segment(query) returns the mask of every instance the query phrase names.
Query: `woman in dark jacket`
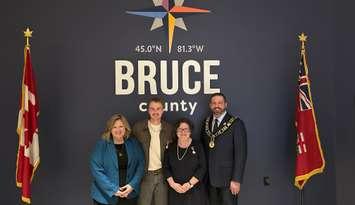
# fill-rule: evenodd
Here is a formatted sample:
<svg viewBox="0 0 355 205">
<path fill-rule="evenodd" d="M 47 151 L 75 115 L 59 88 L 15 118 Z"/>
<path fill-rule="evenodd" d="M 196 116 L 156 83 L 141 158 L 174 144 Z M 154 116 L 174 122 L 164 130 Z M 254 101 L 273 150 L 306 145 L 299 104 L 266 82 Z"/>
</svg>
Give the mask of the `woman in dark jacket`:
<svg viewBox="0 0 355 205">
<path fill-rule="evenodd" d="M 135 205 L 138 197 L 141 180 L 144 174 L 144 155 L 140 143 L 134 138 L 130 137 L 131 129 L 125 117 L 119 114 L 115 114 L 108 120 L 107 125 L 102 137 L 97 143 L 91 156 L 90 164 L 91 172 L 93 176 L 93 180 L 91 192 L 91 196 L 94 200 L 94 204 L 99 205 L 104 204 L 131 205 Z"/>
<path fill-rule="evenodd" d="M 191 133 L 193 126 L 191 122 L 187 119 L 183 118 L 178 121 L 176 125 L 176 130 L 177 140 L 169 145 L 165 152 L 164 163 L 164 173 L 169 185 L 169 190 L 168 197 L 169 205 L 208 205 L 208 199 L 205 187 L 203 182 L 206 172 L 206 160 L 202 144 L 200 142 L 192 140 Z"/>
</svg>

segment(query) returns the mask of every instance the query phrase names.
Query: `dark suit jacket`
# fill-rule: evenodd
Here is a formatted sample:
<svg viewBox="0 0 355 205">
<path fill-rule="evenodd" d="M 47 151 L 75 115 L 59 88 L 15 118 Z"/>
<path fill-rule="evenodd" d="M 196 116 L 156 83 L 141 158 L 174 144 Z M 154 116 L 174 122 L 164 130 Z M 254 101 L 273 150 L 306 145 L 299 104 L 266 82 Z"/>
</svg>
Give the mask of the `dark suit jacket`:
<svg viewBox="0 0 355 205">
<path fill-rule="evenodd" d="M 148 171 L 149 159 L 149 150 L 151 137 L 148 126 L 148 120 L 145 120 L 138 122 L 134 125 L 132 130 L 133 134 L 141 143 L 144 151 L 145 159 L 146 163 L 145 164 L 145 169 L 146 173 Z M 173 134 L 173 127 L 168 123 L 164 121 L 161 122 L 162 128 L 160 132 L 160 147 L 161 161 L 163 165 L 164 153 L 164 152 L 168 144 L 172 142 Z"/>
<path fill-rule="evenodd" d="M 208 166 L 208 171 L 209 181 L 212 186 L 217 187 L 229 187 L 231 180 L 236 181 L 242 184 L 243 177 L 247 156 L 247 135 L 245 127 L 243 122 L 241 119 L 237 118 L 227 131 L 215 138 L 215 147 L 211 148 L 208 146 L 210 139 L 205 130 L 205 121 L 203 122 L 201 136 L 204 143 L 207 156 Z M 220 124 L 217 131 L 222 128 L 224 123 L 227 123 L 232 116 L 228 113 L 227 113 Z M 211 131 L 211 126 L 213 117 L 210 115 L 210 121 L 209 128 Z"/>
</svg>

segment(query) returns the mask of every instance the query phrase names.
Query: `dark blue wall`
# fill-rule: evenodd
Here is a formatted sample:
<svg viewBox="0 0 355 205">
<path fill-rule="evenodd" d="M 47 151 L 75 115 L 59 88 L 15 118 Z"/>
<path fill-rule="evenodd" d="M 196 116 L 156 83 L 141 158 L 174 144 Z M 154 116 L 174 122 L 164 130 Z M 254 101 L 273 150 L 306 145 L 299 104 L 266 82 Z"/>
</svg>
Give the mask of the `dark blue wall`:
<svg viewBox="0 0 355 205">
<path fill-rule="evenodd" d="M 336 63 L 334 67 L 336 103 L 336 114 L 337 118 L 336 125 L 336 170 L 337 204 L 342 205 L 355 204 L 355 198 L 353 194 L 353 188 L 355 184 L 355 179 L 353 176 L 355 172 L 355 154 L 354 150 L 355 140 L 355 87 L 354 82 L 355 72 L 354 68 L 355 66 L 354 51 L 355 43 L 354 39 L 355 33 L 355 29 L 353 25 L 353 20 L 355 16 L 353 9 L 355 5 L 353 2 L 344 1 L 341 3 L 337 4 L 336 9 L 337 13 L 336 30 L 337 31 L 334 37 L 334 41 L 336 42 L 336 49 L 335 53 L 336 59 Z"/>
<path fill-rule="evenodd" d="M 139 9 L 153 6 L 150 0 L 66 1 L 39 1 L 6 1 L 0 8 L 1 42 L 1 111 L 2 148 L 0 152 L 1 169 L 0 176 L 1 204 L 19 204 L 20 192 L 15 187 L 15 166 L 17 147 L 16 129 L 20 83 L 22 73 L 24 40 L 21 32 L 28 24 L 34 30 L 31 50 L 41 104 L 40 133 L 41 163 L 33 182 L 33 204 L 91 204 L 89 190 L 91 178 L 88 168 L 89 153 L 104 128 L 105 121 L 111 114 L 120 112 L 126 115 L 132 123 L 147 116 L 137 110 L 138 103 L 149 99 L 151 95 L 136 96 L 136 92 L 129 96 L 116 96 L 114 92 L 115 80 L 115 59 L 131 60 L 135 65 L 139 59 L 162 60 L 180 60 L 193 59 L 201 62 L 206 59 L 218 59 L 222 63 L 215 71 L 220 77 L 213 85 L 226 94 L 230 101 L 229 111 L 243 118 L 248 129 L 249 155 L 244 183 L 241 189 L 240 204 L 298 205 L 298 193 L 293 184 L 296 135 L 293 126 L 299 45 L 297 35 L 304 31 L 310 36 L 307 45 L 313 96 L 321 139 L 327 163 L 325 173 L 312 178 L 305 187 L 305 204 L 333 205 L 337 203 L 346 205 L 350 198 L 348 179 L 354 171 L 354 153 L 351 149 L 354 133 L 354 90 L 352 85 L 353 61 L 346 61 L 351 58 L 352 45 L 347 43 L 355 36 L 347 34 L 352 20 L 342 12 L 352 10 L 337 4 L 334 0 L 293 1 L 289 0 L 251 0 L 247 1 L 217 0 L 186 0 L 185 5 L 213 10 L 211 14 L 195 15 L 184 19 L 189 31 L 176 30 L 174 44 L 204 44 L 208 47 L 204 53 L 181 54 L 164 52 L 160 54 L 138 54 L 134 52 L 134 45 L 148 43 L 165 43 L 165 34 L 160 30 L 149 32 L 151 19 L 124 14 L 126 10 Z M 193 118 L 197 126 L 208 111 L 207 106 L 208 96 L 201 92 L 192 96 L 186 95 L 180 89 L 176 96 L 163 96 L 168 101 L 197 101 L 198 106 Z M 166 112 L 165 119 L 172 122 L 182 116 L 192 117 L 184 112 Z M 270 176 L 271 186 L 263 186 L 263 176 Z M 202 79 L 199 73 L 192 78 Z M 340 116 L 347 115 L 343 122 Z"/>
</svg>

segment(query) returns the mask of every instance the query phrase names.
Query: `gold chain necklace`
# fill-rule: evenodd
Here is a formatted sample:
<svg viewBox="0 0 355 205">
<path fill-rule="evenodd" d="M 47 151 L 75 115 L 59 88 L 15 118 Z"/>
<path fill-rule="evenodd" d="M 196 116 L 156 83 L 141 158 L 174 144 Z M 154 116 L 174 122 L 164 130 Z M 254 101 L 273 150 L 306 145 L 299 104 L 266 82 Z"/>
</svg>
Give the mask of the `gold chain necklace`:
<svg viewBox="0 0 355 205">
<path fill-rule="evenodd" d="M 180 162 L 184 157 L 186 155 L 188 148 L 189 150 L 190 145 L 186 148 L 182 156 L 180 158 L 179 153 L 179 147 L 178 142 L 176 146 L 177 148 L 177 157 Z"/>
</svg>

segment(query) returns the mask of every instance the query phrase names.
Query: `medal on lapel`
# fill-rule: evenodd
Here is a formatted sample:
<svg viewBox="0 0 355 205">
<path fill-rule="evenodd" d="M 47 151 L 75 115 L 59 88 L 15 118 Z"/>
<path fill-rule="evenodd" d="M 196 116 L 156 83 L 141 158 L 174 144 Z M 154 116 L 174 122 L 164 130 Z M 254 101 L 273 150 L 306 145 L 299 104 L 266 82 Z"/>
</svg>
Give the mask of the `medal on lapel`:
<svg viewBox="0 0 355 205">
<path fill-rule="evenodd" d="M 236 118 L 235 117 L 231 117 L 228 121 L 223 123 L 223 127 L 219 129 L 216 133 L 212 133 L 210 129 L 209 128 L 210 117 L 208 117 L 205 121 L 205 131 L 206 133 L 209 138 L 209 148 L 212 149 L 215 147 L 215 138 L 219 136 L 229 129 L 231 125 L 235 122 Z"/>
<path fill-rule="evenodd" d="M 209 146 L 211 149 L 214 148 L 215 145 L 214 140 L 212 140 L 209 142 Z"/>
</svg>

